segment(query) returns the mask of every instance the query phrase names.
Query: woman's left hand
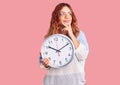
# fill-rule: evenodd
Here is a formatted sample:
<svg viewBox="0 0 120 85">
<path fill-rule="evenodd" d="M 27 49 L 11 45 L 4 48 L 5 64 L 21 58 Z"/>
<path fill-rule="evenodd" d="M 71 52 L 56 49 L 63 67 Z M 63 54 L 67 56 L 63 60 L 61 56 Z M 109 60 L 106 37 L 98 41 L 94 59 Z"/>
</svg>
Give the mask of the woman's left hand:
<svg viewBox="0 0 120 85">
<path fill-rule="evenodd" d="M 73 35 L 73 33 L 71 25 L 66 25 L 65 28 L 62 29 L 63 32 L 66 32 L 66 30 L 69 36 Z"/>
</svg>

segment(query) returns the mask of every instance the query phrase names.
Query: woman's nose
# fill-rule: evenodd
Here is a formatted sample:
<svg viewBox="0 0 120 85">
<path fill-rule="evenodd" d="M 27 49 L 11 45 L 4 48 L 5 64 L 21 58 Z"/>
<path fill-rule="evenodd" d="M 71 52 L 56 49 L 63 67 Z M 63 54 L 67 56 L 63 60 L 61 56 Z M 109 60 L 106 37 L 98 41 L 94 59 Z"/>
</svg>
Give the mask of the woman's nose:
<svg viewBox="0 0 120 85">
<path fill-rule="evenodd" d="M 65 14 L 65 18 L 67 18 L 68 20 L 69 16 L 68 14 L 67 14 Z"/>
</svg>

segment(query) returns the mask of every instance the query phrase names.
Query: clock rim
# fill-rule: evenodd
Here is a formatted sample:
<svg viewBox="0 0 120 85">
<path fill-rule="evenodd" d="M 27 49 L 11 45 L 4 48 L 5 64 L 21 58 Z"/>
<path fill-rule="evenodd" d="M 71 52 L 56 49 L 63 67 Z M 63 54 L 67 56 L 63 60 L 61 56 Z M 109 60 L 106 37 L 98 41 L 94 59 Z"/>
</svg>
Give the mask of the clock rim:
<svg viewBox="0 0 120 85">
<path fill-rule="evenodd" d="M 72 45 L 73 50 L 73 54 L 72 57 L 69 62 L 64 65 L 60 66 L 54 66 L 50 65 L 50 64 L 49 62 L 49 66 L 53 68 L 58 68 L 63 67 L 67 65 L 72 61 L 75 54 L 75 48 L 73 43 L 71 39 L 67 36 L 63 34 L 53 34 L 51 35 L 44 39 L 44 40 L 41 47 L 41 57 L 44 58 L 46 57 L 42 57 L 43 55 L 42 49 L 45 41 L 51 37 L 56 36 L 60 36 L 64 37 L 68 39 Z"/>
</svg>

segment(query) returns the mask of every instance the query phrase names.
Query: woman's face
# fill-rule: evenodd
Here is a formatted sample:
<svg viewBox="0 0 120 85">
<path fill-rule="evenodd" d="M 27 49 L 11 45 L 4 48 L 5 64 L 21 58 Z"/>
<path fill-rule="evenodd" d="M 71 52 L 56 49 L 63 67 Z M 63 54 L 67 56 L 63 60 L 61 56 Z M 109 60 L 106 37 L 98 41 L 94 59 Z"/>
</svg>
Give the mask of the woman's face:
<svg viewBox="0 0 120 85">
<path fill-rule="evenodd" d="M 60 11 L 60 15 L 59 20 L 60 18 L 60 23 L 64 25 L 65 26 L 71 25 L 72 19 L 72 14 L 70 10 L 66 5 L 65 7 L 63 7 Z"/>
</svg>

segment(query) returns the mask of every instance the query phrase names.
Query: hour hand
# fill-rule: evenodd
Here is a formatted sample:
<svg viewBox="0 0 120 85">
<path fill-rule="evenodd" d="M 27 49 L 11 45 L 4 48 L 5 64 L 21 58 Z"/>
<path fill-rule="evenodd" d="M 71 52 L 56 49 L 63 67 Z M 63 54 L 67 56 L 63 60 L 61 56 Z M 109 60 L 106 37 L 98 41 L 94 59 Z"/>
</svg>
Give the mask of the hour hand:
<svg viewBox="0 0 120 85">
<path fill-rule="evenodd" d="M 50 46 L 47 47 L 56 51 L 56 52 L 60 52 L 60 50 L 58 50 Z"/>
</svg>

